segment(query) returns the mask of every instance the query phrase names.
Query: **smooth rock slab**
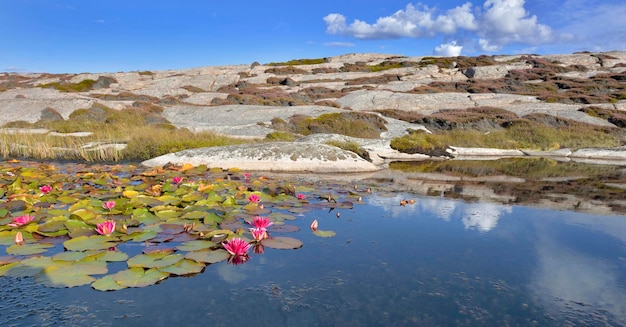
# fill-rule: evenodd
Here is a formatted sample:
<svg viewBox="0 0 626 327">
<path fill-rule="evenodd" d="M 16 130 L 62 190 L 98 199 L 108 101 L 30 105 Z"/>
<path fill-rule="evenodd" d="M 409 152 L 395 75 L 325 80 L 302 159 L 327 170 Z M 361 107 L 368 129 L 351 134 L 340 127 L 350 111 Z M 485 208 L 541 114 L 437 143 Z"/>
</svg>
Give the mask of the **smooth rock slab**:
<svg viewBox="0 0 626 327">
<path fill-rule="evenodd" d="M 189 163 L 193 165 L 206 165 L 210 168 L 239 168 L 245 170 L 287 172 L 301 172 L 330 173 L 376 171 L 379 167 L 359 157 L 355 153 L 324 144 L 317 144 L 294 142 L 280 142 L 276 143 L 249 144 L 191 149 L 165 155 L 144 161 L 143 165 L 151 167 L 163 166 L 169 163 L 176 164 Z"/>
</svg>

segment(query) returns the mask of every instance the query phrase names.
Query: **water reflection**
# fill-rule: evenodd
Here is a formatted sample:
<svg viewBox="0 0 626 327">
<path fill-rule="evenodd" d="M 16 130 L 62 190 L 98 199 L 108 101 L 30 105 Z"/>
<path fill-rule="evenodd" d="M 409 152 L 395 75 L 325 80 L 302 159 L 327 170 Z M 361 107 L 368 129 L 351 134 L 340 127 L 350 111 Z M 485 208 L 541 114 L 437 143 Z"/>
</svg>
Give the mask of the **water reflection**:
<svg viewBox="0 0 626 327">
<path fill-rule="evenodd" d="M 369 204 L 380 207 L 395 218 L 403 216 L 414 216 L 416 217 L 421 215 L 434 216 L 445 221 L 449 221 L 454 218 L 459 218 L 467 230 L 477 230 L 480 232 L 487 232 L 496 227 L 501 217 L 512 213 L 512 207 L 504 205 L 486 202 L 470 203 L 463 204 L 461 201 L 447 199 L 440 197 L 428 197 L 422 198 L 413 205 L 399 206 L 400 201 L 406 198 L 406 195 L 397 195 L 390 197 L 374 196 L 369 200 Z"/>
<path fill-rule="evenodd" d="M 87 287 L 57 290 L 47 302 L 65 311 L 79 306 L 85 310 L 81 321 L 88 319 L 101 325 L 129 326 L 144 325 L 156 326 L 183 325 L 204 322 L 213 325 L 254 324 L 258 326 L 515 326 L 618 326 L 626 323 L 626 217 L 593 215 L 480 202 L 467 202 L 439 197 L 425 197 L 404 193 L 373 194 L 363 199 L 367 204 L 341 210 L 341 218 L 337 218 L 335 211 L 315 210 L 287 223 L 301 227 L 300 231 L 288 235 L 303 240 L 304 246 L 297 250 L 276 250 L 267 247 L 263 253 L 251 252 L 249 261 L 242 265 L 229 265 L 223 262 L 207 266 L 203 273 L 189 278 L 171 278 L 156 286 L 105 293 L 94 291 Z M 318 219 L 321 229 L 336 231 L 337 237 L 320 239 L 311 233 L 309 225 L 313 219 Z M 416 199 L 415 204 L 399 205 L 403 199 Z"/>
</svg>

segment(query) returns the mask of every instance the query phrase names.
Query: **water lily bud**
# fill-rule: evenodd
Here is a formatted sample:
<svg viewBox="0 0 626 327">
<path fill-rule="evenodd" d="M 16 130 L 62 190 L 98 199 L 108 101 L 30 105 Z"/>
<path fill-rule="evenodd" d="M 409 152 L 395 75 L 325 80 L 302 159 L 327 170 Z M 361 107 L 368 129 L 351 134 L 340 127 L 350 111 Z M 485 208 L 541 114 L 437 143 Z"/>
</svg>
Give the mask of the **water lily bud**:
<svg viewBox="0 0 626 327">
<path fill-rule="evenodd" d="M 18 231 L 15 236 L 14 240 L 16 244 L 23 244 L 24 242 L 23 236 L 21 232 L 22 231 Z"/>
<path fill-rule="evenodd" d="M 311 224 L 310 227 L 312 231 L 317 231 L 318 227 L 318 222 L 316 218 Z"/>
</svg>

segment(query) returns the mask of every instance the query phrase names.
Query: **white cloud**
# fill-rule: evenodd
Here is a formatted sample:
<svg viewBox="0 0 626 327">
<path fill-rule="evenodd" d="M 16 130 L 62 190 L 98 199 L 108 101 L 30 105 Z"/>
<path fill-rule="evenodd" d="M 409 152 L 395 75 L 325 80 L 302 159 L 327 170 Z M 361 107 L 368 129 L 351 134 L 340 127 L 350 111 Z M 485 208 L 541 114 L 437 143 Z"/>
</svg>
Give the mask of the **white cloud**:
<svg viewBox="0 0 626 327">
<path fill-rule="evenodd" d="M 417 9 L 412 4 L 408 4 L 404 10 L 399 10 L 392 15 L 378 18 L 376 22 L 372 24 L 356 19 L 353 23 L 347 26 L 345 16 L 335 13 L 329 14 L 323 18 L 327 25 L 326 31 L 330 34 L 348 35 L 360 39 L 384 39 L 406 37 L 432 37 L 439 33 L 448 34 L 456 33 L 460 29 L 475 30 L 478 26 L 471 11 L 472 6 L 469 2 L 461 6 L 459 6 L 447 11 L 445 15 L 434 16 L 435 10 L 424 5 L 421 9 Z"/>
<path fill-rule="evenodd" d="M 552 29 L 546 25 L 538 23 L 535 15 L 530 16 L 524 8 L 524 0 L 486 0 L 483 6 L 486 10 L 481 17 L 479 35 L 491 46 L 486 48 L 501 46 L 512 43 L 535 44 L 541 44 L 551 42 L 554 38 Z"/>
<path fill-rule="evenodd" d="M 434 54 L 438 56 L 443 56 L 450 57 L 459 56 L 461 53 L 463 46 L 458 45 L 457 46 L 456 41 L 451 41 L 451 42 L 439 45 L 434 50 Z"/>
<path fill-rule="evenodd" d="M 430 38 L 442 35 L 451 36 L 458 41 L 440 45 L 435 49 L 435 53 L 455 53 L 459 55 L 464 43 L 472 42 L 480 47 L 484 51 L 497 51 L 510 43 L 531 45 L 546 44 L 554 41 L 557 37 L 556 33 L 547 25 L 539 23 L 536 15 L 529 14 L 524 7 L 525 0 L 486 0 L 481 7 L 475 7 L 469 2 L 438 14 L 436 9 L 424 5 L 419 8 L 411 4 L 407 4 L 405 9 L 397 11 L 391 15 L 378 18 L 375 23 L 369 23 L 356 19 L 348 25 L 345 15 L 333 13 L 324 17 L 327 34 L 350 36 L 359 39 L 421 38 Z M 467 37 L 468 31 L 473 37 Z M 459 35 L 466 36 L 460 39 Z"/>
</svg>

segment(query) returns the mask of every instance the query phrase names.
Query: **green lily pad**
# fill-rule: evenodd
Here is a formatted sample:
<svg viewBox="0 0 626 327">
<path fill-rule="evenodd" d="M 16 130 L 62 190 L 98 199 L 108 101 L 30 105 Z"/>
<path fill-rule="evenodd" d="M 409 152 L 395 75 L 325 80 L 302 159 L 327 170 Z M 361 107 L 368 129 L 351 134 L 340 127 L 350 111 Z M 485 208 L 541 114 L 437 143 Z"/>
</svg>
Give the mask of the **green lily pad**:
<svg viewBox="0 0 626 327">
<path fill-rule="evenodd" d="M 119 284 L 114 280 L 112 275 L 107 275 L 93 282 L 91 285 L 93 289 L 101 291 L 112 291 L 119 290 L 127 288 L 126 286 L 123 286 Z"/>
<path fill-rule="evenodd" d="M 70 219 L 65 222 L 64 224 L 68 231 L 70 237 L 75 238 L 81 236 L 85 236 L 94 235 L 95 231 L 93 226 L 86 223 L 80 220 Z"/>
<path fill-rule="evenodd" d="M 11 246 L 6 248 L 6 253 L 13 255 L 30 255 L 43 253 L 54 246 L 54 244 L 42 243 L 29 243 L 27 244 L 15 244 Z"/>
<path fill-rule="evenodd" d="M 77 251 L 98 250 L 107 249 L 116 246 L 115 239 L 108 236 L 97 235 L 93 236 L 81 236 L 65 241 L 63 244 L 66 249 L 70 251 Z"/>
<path fill-rule="evenodd" d="M 64 195 L 57 197 L 57 201 L 58 201 L 65 204 L 72 204 L 78 202 L 78 198 L 77 198 L 73 196 Z"/>
<path fill-rule="evenodd" d="M 113 280 L 118 284 L 125 287 L 145 287 L 156 284 L 158 282 L 168 277 L 169 275 L 168 273 L 162 272 L 154 268 L 146 270 L 138 267 L 134 267 L 126 270 L 120 271 L 112 275 Z"/>
<path fill-rule="evenodd" d="M 83 259 L 89 255 L 89 253 L 85 252 L 80 252 L 68 251 L 66 252 L 62 252 L 52 256 L 52 259 L 56 261 L 78 261 Z"/>
<path fill-rule="evenodd" d="M 210 241 L 202 240 L 192 240 L 194 241 L 189 241 L 182 244 L 176 247 L 178 250 L 187 252 L 190 251 L 195 251 L 207 249 L 211 248 L 216 246 L 216 243 Z"/>
<path fill-rule="evenodd" d="M 132 211 L 132 218 L 145 225 L 153 224 L 159 222 L 159 218 L 148 210 L 149 209 L 143 208 L 139 208 Z"/>
<path fill-rule="evenodd" d="M 3 264 L 5 265 L 0 265 L 0 276 L 8 276 L 8 273 L 14 268 L 15 268 L 22 265 L 21 264 L 20 262 L 12 262 L 14 263 Z"/>
<path fill-rule="evenodd" d="M 104 251 L 103 253 L 98 255 L 97 259 L 101 261 L 112 262 L 120 262 L 127 261 L 129 257 L 126 253 L 119 251 Z"/>
<path fill-rule="evenodd" d="M 203 263 L 188 259 L 183 259 L 175 264 L 165 267 L 158 269 L 161 271 L 169 273 L 173 275 L 179 275 L 177 276 L 186 275 L 200 273 L 205 268 L 205 264 Z"/>
<path fill-rule="evenodd" d="M 226 260 L 230 257 L 230 254 L 226 251 L 222 249 L 216 250 L 205 250 L 188 252 L 184 258 L 193 260 L 197 262 L 206 263 L 210 264 L 220 262 Z"/>
<path fill-rule="evenodd" d="M 127 261 L 128 267 L 132 268 L 134 267 L 153 268 L 157 268 L 164 267 L 172 265 L 176 263 L 184 258 L 182 254 L 172 254 L 162 253 L 156 252 L 158 253 L 145 254 L 141 254 L 131 258 Z"/>
<path fill-rule="evenodd" d="M 313 231 L 313 234 L 319 237 L 326 238 L 334 237 L 337 234 L 333 231 L 327 230 L 315 230 L 317 231 Z"/>
<path fill-rule="evenodd" d="M 106 274 L 108 271 L 106 263 L 95 261 L 87 261 L 85 262 L 79 262 L 71 264 L 64 264 L 48 266 L 35 276 L 35 281 L 44 285 L 51 287 L 72 287 L 90 284 L 96 280 L 89 275 L 100 274 Z"/>
<path fill-rule="evenodd" d="M 4 231 L 0 231 L 0 245 L 8 245 L 6 246 L 12 245 L 16 242 L 14 240 L 17 232 L 12 230 L 8 230 Z"/>
<path fill-rule="evenodd" d="M 198 211 L 194 211 L 192 212 L 188 212 L 181 216 L 180 218 L 183 219 L 201 219 L 205 218 L 208 214 L 207 212 Z"/>
<path fill-rule="evenodd" d="M 261 242 L 262 245 L 269 248 L 280 249 L 297 249 L 303 246 L 303 242 L 295 238 L 278 236 L 275 237 L 264 239 Z"/>
<path fill-rule="evenodd" d="M 121 239 L 124 241 L 143 242 L 148 240 L 153 239 L 157 236 L 157 232 L 153 230 L 145 230 L 138 232 L 134 232 L 129 235 L 122 236 Z"/>
</svg>

